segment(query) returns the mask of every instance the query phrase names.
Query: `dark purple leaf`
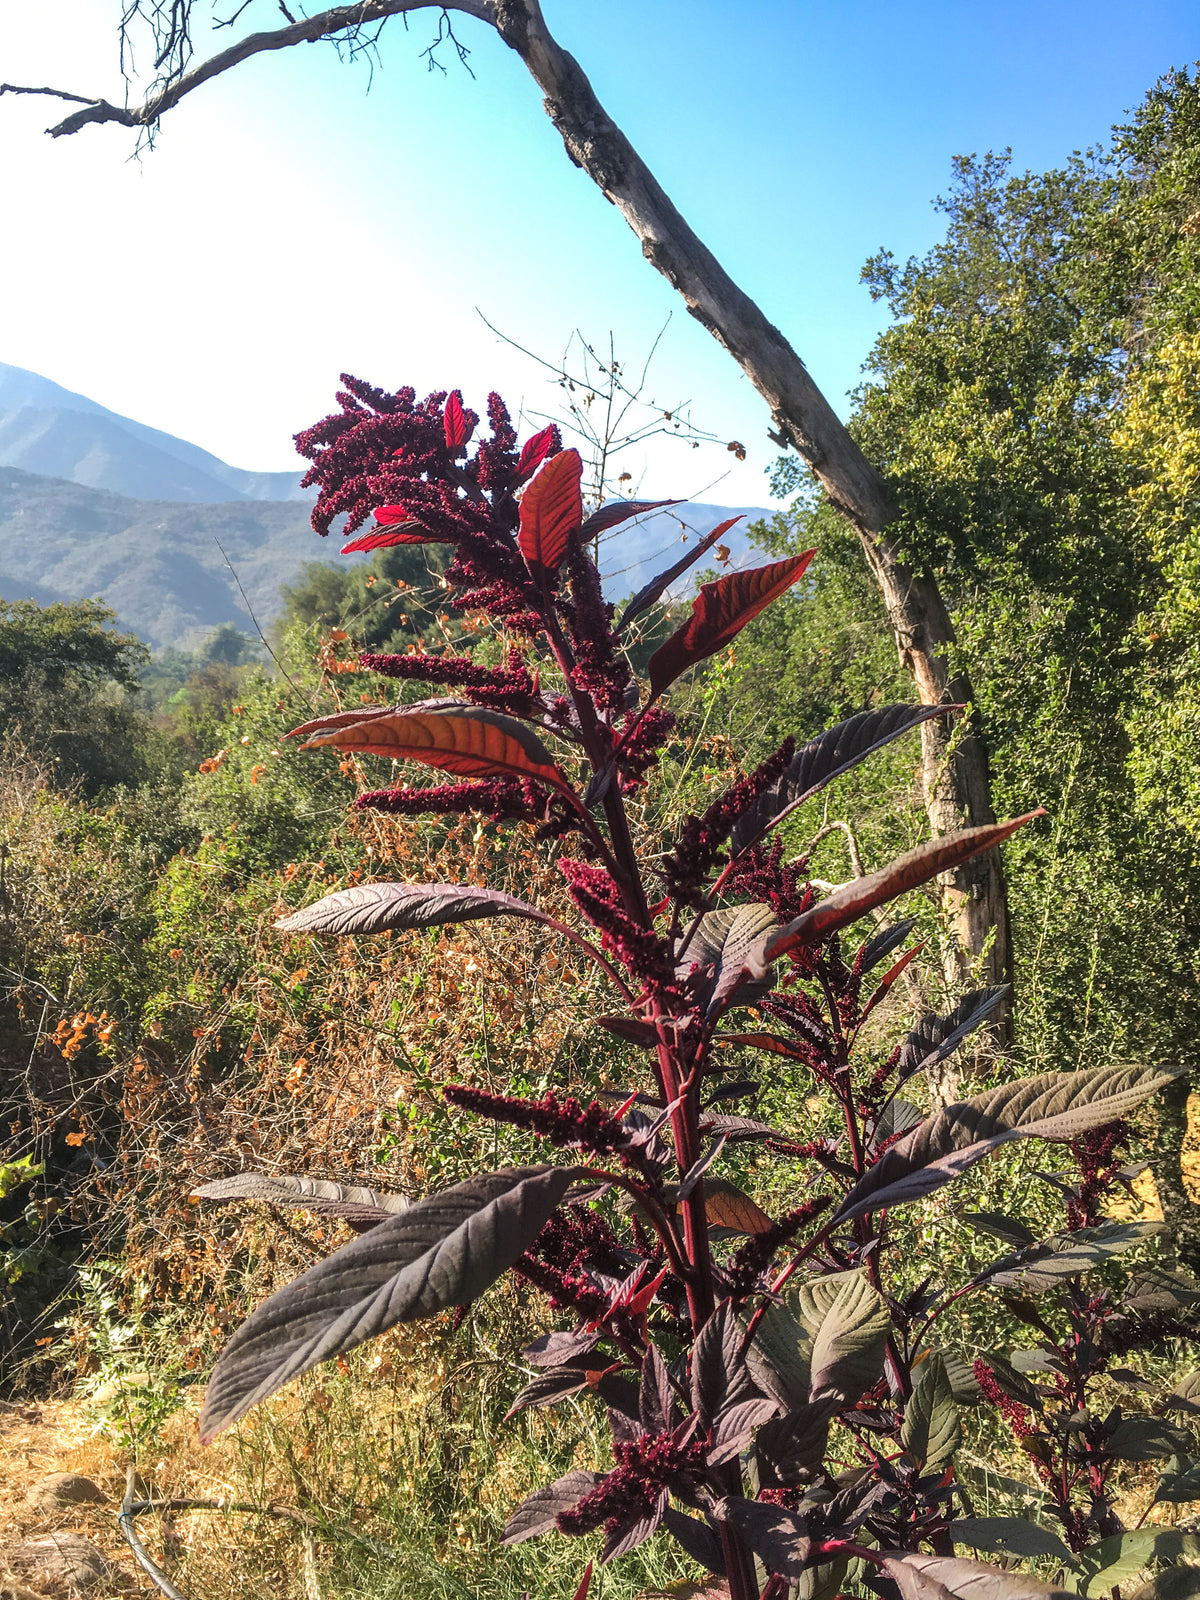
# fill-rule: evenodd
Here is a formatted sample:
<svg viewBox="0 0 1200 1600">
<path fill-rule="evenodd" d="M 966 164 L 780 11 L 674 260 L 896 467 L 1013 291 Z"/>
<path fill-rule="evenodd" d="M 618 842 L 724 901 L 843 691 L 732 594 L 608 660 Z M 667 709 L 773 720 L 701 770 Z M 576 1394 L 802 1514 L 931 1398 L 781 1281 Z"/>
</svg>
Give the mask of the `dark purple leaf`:
<svg viewBox="0 0 1200 1600">
<path fill-rule="evenodd" d="M 601 804 L 611 789 L 616 773 L 616 762 L 609 759 L 590 779 L 584 794 L 584 808 L 590 811 Z"/>
<path fill-rule="evenodd" d="M 659 1495 L 653 1510 L 633 1523 L 617 1527 L 607 1537 L 599 1558 L 601 1564 L 606 1564 L 642 1544 L 656 1532 L 661 1524 L 668 1505 L 668 1491 L 664 1488 Z"/>
<path fill-rule="evenodd" d="M 970 1560 L 905 1552 L 894 1552 L 883 1560 L 880 1571 L 896 1583 L 902 1600 L 1041 1600 L 1045 1596 L 1066 1594 L 1064 1590 L 1017 1571 L 1004 1571 Z"/>
<path fill-rule="evenodd" d="M 741 518 L 739 516 L 720 523 L 703 538 L 697 547 L 688 552 L 668 569 L 655 577 L 627 603 L 617 627 L 616 632 L 622 631 L 629 621 L 655 603 L 675 580 L 679 577 L 716 543 L 719 538 Z"/>
<path fill-rule="evenodd" d="M 656 1347 L 650 1343 L 642 1365 L 639 1398 L 639 1418 L 647 1433 L 658 1434 L 670 1431 L 674 1424 L 672 1413 L 673 1407 L 672 1389 L 666 1367 Z"/>
<path fill-rule="evenodd" d="M 266 1300 L 236 1331 L 222 1352 L 207 1388 L 199 1426 L 204 1443 L 246 1413 L 251 1407 L 315 1365 L 346 1352 L 400 1322 L 414 1320 L 474 1300 L 516 1260 L 539 1233 L 579 1174 L 580 1168 L 532 1167 L 502 1170 L 477 1177 L 418 1202 L 341 1248 Z"/>
<path fill-rule="evenodd" d="M 711 1092 L 705 1102 L 705 1109 L 720 1101 L 740 1099 L 756 1093 L 761 1086 L 760 1082 L 753 1080 L 740 1079 L 727 1082 Z"/>
<path fill-rule="evenodd" d="M 503 1420 L 507 1421 L 525 1409 L 549 1406 L 589 1386 L 586 1372 L 570 1369 L 556 1369 L 539 1374 L 518 1393 Z"/>
<path fill-rule="evenodd" d="M 354 1224 L 379 1222 L 408 1209 L 411 1203 L 405 1196 L 388 1194 L 361 1187 L 294 1175 L 274 1175 L 257 1172 L 245 1172 L 209 1182 L 192 1191 L 194 1195 L 220 1202 L 244 1198 L 264 1201 L 342 1218 Z"/>
<path fill-rule="evenodd" d="M 1024 1293 L 1042 1292 L 1055 1287 L 1066 1280 L 1089 1270 L 1165 1229 L 1165 1222 L 1111 1222 L 1056 1235 L 1042 1242 L 1028 1245 L 994 1263 L 972 1278 L 971 1285 L 1014 1289 Z"/>
<path fill-rule="evenodd" d="M 966 994 L 946 1018 L 925 1015 L 908 1035 L 902 1047 L 896 1068 L 899 1081 L 903 1082 L 919 1069 L 928 1069 L 948 1058 L 973 1031 L 994 1015 L 1010 992 L 1010 985 L 1004 984 Z"/>
<path fill-rule="evenodd" d="M 787 1138 L 783 1132 L 757 1120 L 733 1115 L 702 1111 L 700 1118 L 701 1132 L 723 1132 L 732 1140 L 746 1140 L 770 1137 Z"/>
<path fill-rule="evenodd" d="M 686 1201 L 701 1180 L 704 1174 L 717 1158 L 723 1149 L 729 1134 L 723 1130 L 712 1143 L 706 1153 L 697 1160 L 683 1177 L 680 1183 L 677 1195 L 678 1204 Z"/>
<path fill-rule="evenodd" d="M 803 1519 L 782 1507 L 738 1497 L 728 1497 L 715 1506 L 715 1516 L 731 1525 L 769 1571 L 793 1579 L 800 1579 L 808 1565 L 812 1542 Z"/>
<path fill-rule="evenodd" d="M 862 712 L 828 730 L 796 752 L 784 773 L 735 824 L 731 837 L 731 849 L 734 857 L 746 850 L 824 786 L 851 769 L 876 750 L 936 715 L 957 711 L 961 707 L 898 704 Z"/>
<path fill-rule="evenodd" d="M 522 1357 L 529 1365 L 539 1368 L 549 1368 L 558 1366 L 573 1358 L 589 1353 L 599 1341 L 599 1332 L 582 1329 L 576 1332 L 554 1332 L 535 1341 L 522 1351 Z"/>
<path fill-rule="evenodd" d="M 725 1575 L 725 1564 L 719 1536 L 707 1524 L 669 1507 L 664 1514 L 662 1527 L 677 1540 L 689 1557 L 708 1572 L 720 1576 Z"/>
<path fill-rule="evenodd" d="M 555 1529 L 557 1516 L 562 1512 L 571 1509 L 601 1481 L 601 1474 L 589 1471 L 577 1470 L 568 1473 L 550 1485 L 531 1494 L 514 1510 L 507 1523 L 501 1543 L 506 1545 L 519 1543 Z"/>
<path fill-rule="evenodd" d="M 1194 1307 L 1200 1299 L 1200 1286 L 1192 1279 L 1179 1272 L 1160 1266 L 1152 1266 L 1143 1270 L 1129 1286 L 1122 1303 L 1126 1309 L 1142 1312 L 1186 1310 Z"/>
<path fill-rule="evenodd" d="M 728 1406 L 722 1411 L 713 1431 L 706 1462 L 710 1466 L 717 1465 L 738 1455 L 748 1443 L 755 1429 L 770 1421 L 779 1409 L 777 1402 L 766 1398 L 749 1398 Z"/>
<path fill-rule="evenodd" d="M 553 920 L 530 904 L 500 891 L 463 885 L 382 882 L 359 885 L 329 894 L 313 904 L 275 922 L 276 929 L 292 932 L 329 933 L 339 935 L 372 934 L 391 929 L 416 929 L 507 915 L 511 915 L 546 924 Z"/>
<path fill-rule="evenodd" d="M 638 1019 L 615 1015 L 606 1015 L 595 1018 L 597 1025 L 628 1042 L 647 1048 L 655 1048 L 659 1042 L 658 1030 L 651 1024 Z"/>
<path fill-rule="evenodd" d="M 923 1119 L 921 1111 L 910 1102 L 898 1097 L 894 1097 L 883 1106 L 876 1121 L 868 1146 L 868 1153 L 873 1154 L 879 1147 L 898 1135 L 903 1134 L 919 1124 Z"/>
<path fill-rule="evenodd" d="M 841 1221 L 927 1195 L 1005 1142 L 1023 1136 L 1067 1141 L 1090 1129 L 1117 1120 L 1178 1075 L 1175 1070 L 1114 1066 L 1075 1073 L 1048 1073 L 1004 1084 L 940 1111 L 907 1134 L 870 1168 L 844 1201 L 838 1216 Z"/>
<path fill-rule="evenodd" d="M 856 963 L 858 971 L 865 976 L 889 954 L 905 941 L 915 925 L 916 918 L 908 917 L 882 930 L 865 942 Z"/>
<path fill-rule="evenodd" d="M 761 957 L 765 937 L 779 927 L 777 919 L 770 905 L 755 902 L 704 913 L 678 961 L 677 972 L 682 981 L 696 967 L 697 991 L 710 1017 L 734 1004 L 747 1004 L 769 992 L 775 980 Z"/>
<path fill-rule="evenodd" d="M 800 1476 L 815 1473 L 820 1467 L 826 1452 L 831 1412 L 827 1406 L 812 1407 L 805 1404 L 762 1426 L 756 1435 L 755 1450 L 760 1462 L 768 1467 L 778 1482 L 794 1484 Z"/>
<path fill-rule="evenodd" d="M 587 543 L 622 522 L 657 509 L 681 503 L 678 499 L 655 501 L 629 501 L 617 500 L 603 506 L 584 520 L 579 531 L 580 542 Z"/>
<path fill-rule="evenodd" d="M 705 1323 L 696 1338 L 692 1354 L 691 1385 L 692 1401 L 700 1420 L 698 1425 L 706 1431 L 726 1409 L 747 1399 L 757 1398 L 757 1392 L 741 1352 L 743 1334 L 730 1301 L 724 1300 Z"/>
</svg>

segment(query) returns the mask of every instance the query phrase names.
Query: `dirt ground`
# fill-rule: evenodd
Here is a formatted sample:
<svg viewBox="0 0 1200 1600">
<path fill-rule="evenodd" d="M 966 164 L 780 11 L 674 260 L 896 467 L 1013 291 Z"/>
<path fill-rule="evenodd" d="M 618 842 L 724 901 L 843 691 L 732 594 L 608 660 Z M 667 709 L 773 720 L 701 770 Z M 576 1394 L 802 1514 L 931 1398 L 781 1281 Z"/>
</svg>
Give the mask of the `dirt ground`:
<svg viewBox="0 0 1200 1600">
<path fill-rule="evenodd" d="M 79 1534 L 101 1550 L 112 1569 L 111 1577 L 85 1591 L 96 1598 L 157 1592 L 136 1566 L 116 1527 L 115 1512 L 124 1492 L 125 1470 L 121 1456 L 96 1433 L 81 1404 L 66 1399 L 21 1403 L 0 1402 L 0 1596 L 5 1600 L 67 1596 L 75 1592 L 67 1582 L 36 1583 L 12 1573 L 3 1553 L 30 1540 L 68 1533 Z M 90 1479 L 107 1497 L 106 1503 L 69 1505 L 50 1513 L 31 1510 L 25 1499 L 30 1486 L 58 1472 L 74 1472 Z"/>
</svg>

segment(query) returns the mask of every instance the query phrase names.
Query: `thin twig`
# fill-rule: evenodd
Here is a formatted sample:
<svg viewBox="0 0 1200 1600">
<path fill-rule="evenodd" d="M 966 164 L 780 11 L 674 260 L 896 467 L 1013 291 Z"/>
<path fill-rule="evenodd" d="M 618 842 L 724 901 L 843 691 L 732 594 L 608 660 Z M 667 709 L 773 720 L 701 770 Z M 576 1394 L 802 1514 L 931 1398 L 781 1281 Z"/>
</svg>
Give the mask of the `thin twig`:
<svg viewBox="0 0 1200 1600">
<path fill-rule="evenodd" d="M 264 647 L 297 696 L 303 700 L 303 695 L 273 650 L 258 622 L 240 579 L 220 541 L 214 535 L 214 541 L 233 577 L 249 616 Z M 315 698 L 311 703 L 315 706 Z"/>
</svg>

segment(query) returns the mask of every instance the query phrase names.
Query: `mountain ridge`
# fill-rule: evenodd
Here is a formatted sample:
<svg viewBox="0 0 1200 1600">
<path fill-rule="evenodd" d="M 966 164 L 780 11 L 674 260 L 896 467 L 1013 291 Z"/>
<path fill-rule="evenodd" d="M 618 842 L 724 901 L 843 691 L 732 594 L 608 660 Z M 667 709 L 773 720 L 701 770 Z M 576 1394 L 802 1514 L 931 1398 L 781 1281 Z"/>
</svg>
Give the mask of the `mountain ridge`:
<svg viewBox="0 0 1200 1600">
<path fill-rule="evenodd" d="M 155 648 L 192 648 L 215 628 L 230 622 L 244 631 L 268 627 L 281 612 L 281 586 L 296 579 L 304 563 L 338 558 L 338 541 L 317 541 L 309 527 L 310 495 L 299 490 L 300 474 L 255 474 L 231 467 L 196 446 L 117 414 L 34 373 L 0 363 L 0 600 L 31 598 L 40 603 L 100 598 L 113 608 L 121 624 Z M 614 601 L 633 593 L 682 555 L 684 545 L 733 515 L 743 520 L 723 538 L 733 568 L 755 559 L 744 530 L 751 519 L 770 514 L 762 508 L 682 503 L 622 526 L 603 540 L 600 555 L 606 591 Z M 48 464 L 48 471 L 21 464 L 32 460 Z M 247 493 L 262 486 L 279 493 Z"/>
<path fill-rule="evenodd" d="M 216 504 L 233 498 L 311 502 L 310 494 L 299 487 L 303 472 L 256 472 L 233 467 L 199 446 L 114 412 L 29 370 L 0 363 L 0 465 L 140 498 Z"/>
</svg>

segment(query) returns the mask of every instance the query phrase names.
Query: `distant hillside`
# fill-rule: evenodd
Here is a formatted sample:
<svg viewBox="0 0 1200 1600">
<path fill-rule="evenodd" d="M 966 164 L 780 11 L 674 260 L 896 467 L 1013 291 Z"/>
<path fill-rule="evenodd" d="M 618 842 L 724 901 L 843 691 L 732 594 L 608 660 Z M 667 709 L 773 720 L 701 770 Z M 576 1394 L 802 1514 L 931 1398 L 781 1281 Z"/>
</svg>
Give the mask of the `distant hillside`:
<svg viewBox="0 0 1200 1600">
<path fill-rule="evenodd" d="M 139 499 L 214 504 L 231 500 L 306 501 L 311 497 L 299 487 L 302 472 L 260 473 L 234 468 L 197 446 L 113 412 L 34 373 L 0 363 L 0 464 Z"/>
<path fill-rule="evenodd" d="M 41 603 L 99 596 L 116 611 L 122 623 L 154 647 L 191 647 L 220 623 L 231 622 L 247 633 L 253 628 L 216 541 L 225 549 L 263 627 L 279 612 L 279 584 L 295 575 L 302 561 L 337 550 L 313 536 L 304 504 L 261 500 L 207 505 L 136 499 L 0 466 L 0 599 L 32 598 Z"/>
<path fill-rule="evenodd" d="M 0 364 L 0 599 L 32 598 L 40 602 L 101 597 L 127 626 L 152 646 L 190 648 L 222 622 L 251 631 L 250 617 L 220 546 L 228 557 L 263 628 L 280 613 L 279 587 L 295 578 L 304 561 L 341 559 L 336 538 L 318 539 L 309 526 L 310 493 L 299 488 L 301 473 L 255 473 L 234 468 L 192 444 L 128 419 L 25 369 Z M 742 510 L 746 517 L 724 540 L 733 567 L 751 560 L 745 529 L 749 521 L 770 514 L 761 509 L 688 504 L 653 514 L 606 536 L 600 555 L 606 590 L 614 600 L 629 596 L 681 557 L 688 543 Z"/>
<path fill-rule="evenodd" d="M 0 466 L 0 599 L 32 598 L 41 603 L 98 596 L 113 608 L 123 623 L 153 647 L 191 648 L 220 623 L 231 622 L 248 633 L 253 625 L 219 545 L 224 548 L 261 626 L 266 627 L 280 612 L 279 590 L 308 561 L 358 561 L 364 557 L 341 558 L 336 538 L 321 540 L 310 531 L 307 506 L 296 502 L 240 500 L 208 505 L 133 498 Z M 735 512 L 710 505 L 686 505 L 655 514 L 611 536 L 601 549 L 607 590 L 615 599 L 627 596 L 680 557 L 687 544 Z M 733 565 L 743 565 L 749 557 L 743 522 L 726 540 Z M 750 518 L 766 514 L 750 508 Z"/>
</svg>

